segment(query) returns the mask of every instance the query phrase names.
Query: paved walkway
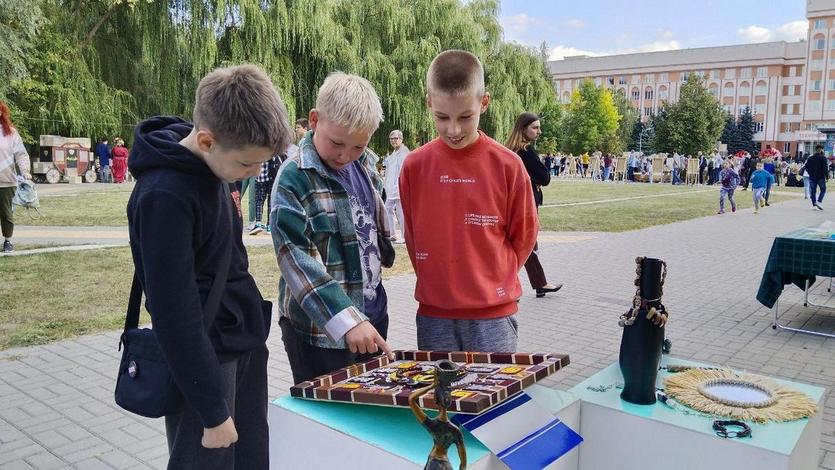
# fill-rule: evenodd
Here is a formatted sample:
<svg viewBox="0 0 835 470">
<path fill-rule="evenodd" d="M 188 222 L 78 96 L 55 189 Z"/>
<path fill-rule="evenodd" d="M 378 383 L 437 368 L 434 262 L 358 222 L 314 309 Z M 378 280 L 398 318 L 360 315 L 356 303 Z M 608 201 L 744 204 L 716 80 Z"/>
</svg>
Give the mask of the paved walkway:
<svg viewBox="0 0 835 470">
<path fill-rule="evenodd" d="M 771 331 L 768 311 L 755 300 L 756 289 L 774 236 L 801 226 L 818 225 L 835 212 L 835 204 L 825 212 L 814 212 L 800 199 L 768 207 L 755 217 L 749 210 L 623 233 L 577 235 L 570 243 L 556 243 L 563 234 L 545 234 L 539 251 L 551 280 L 566 283 L 561 292 L 538 300 L 528 288 L 521 301 L 519 350 L 568 352 L 573 364 L 549 378 L 545 384 L 565 390 L 617 359 L 621 330 L 617 325 L 618 316 L 627 308 L 634 289 L 634 258 L 639 255 L 662 257 L 670 265 L 664 299 L 672 314 L 667 330 L 677 356 L 830 387 L 835 379 L 835 340 L 794 333 Z M 4 469 L 52 468 L 111 469 L 164 468 L 166 449 L 162 421 L 139 418 L 123 412 L 112 402 L 113 382 L 118 362 L 116 331 L 38 347 L 0 351 L 0 467 Z M 390 341 L 394 348 L 415 347 L 413 276 L 403 276 L 385 282 L 389 293 L 391 322 Z M 789 288 L 781 300 L 782 318 L 789 323 L 835 332 L 835 316 L 802 307 L 802 294 L 797 288 Z M 272 397 L 285 393 L 291 385 L 288 363 L 275 327 L 268 342 L 271 351 L 269 388 Z M 835 470 L 835 391 L 827 392 L 819 468 Z M 817 288 L 818 300 L 835 302 L 824 288 Z"/>
</svg>

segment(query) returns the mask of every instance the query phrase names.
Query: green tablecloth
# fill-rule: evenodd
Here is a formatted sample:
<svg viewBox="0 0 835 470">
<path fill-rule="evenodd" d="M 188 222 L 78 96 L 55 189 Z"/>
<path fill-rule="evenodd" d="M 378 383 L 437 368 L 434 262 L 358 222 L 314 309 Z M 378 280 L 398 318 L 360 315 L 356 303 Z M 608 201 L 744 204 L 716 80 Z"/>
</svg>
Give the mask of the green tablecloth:
<svg viewBox="0 0 835 470">
<path fill-rule="evenodd" d="M 808 228 L 803 228 L 775 238 L 761 281 L 757 295 L 757 300 L 767 307 L 773 307 L 783 290 L 784 285 L 793 283 L 803 290 L 808 279 L 810 287 L 815 281 L 815 276 L 822 276 L 831 277 L 835 276 L 835 240 L 823 238 L 821 232 Z"/>
</svg>

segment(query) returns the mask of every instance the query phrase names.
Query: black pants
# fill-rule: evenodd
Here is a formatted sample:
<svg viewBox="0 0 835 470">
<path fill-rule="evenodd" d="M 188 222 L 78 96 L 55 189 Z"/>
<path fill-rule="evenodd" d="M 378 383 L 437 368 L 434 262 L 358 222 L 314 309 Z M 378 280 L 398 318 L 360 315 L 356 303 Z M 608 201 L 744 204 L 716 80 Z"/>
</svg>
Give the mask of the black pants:
<svg viewBox="0 0 835 470">
<path fill-rule="evenodd" d="M 822 203 L 824 196 L 826 192 L 826 179 L 825 178 L 818 180 L 810 180 L 810 195 L 813 206 Z M 817 193 L 817 189 L 821 189 L 819 195 L 815 193 Z"/>
<path fill-rule="evenodd" d="M 194 470 L 215 469 L 219 470 L 248 469 L 269 469 L 269 443 L 267 417 L 268 394 L 267 389 L 267 369 L 268 349 L 264 347 L 244 354 L 233 361 L 221 363 L 226 389 L 226 401 L 238 434 L 238 442 L 228 448 L 212 449 L 203 448 L 201 443 L 204 427 L 198 414 L 184 400 L 183 408 L 179 414 L 164 417 L 170 457 L 168 465 L 168 470 L 183 469 Z"/>
<path fill-rule="evenodd" d="M 371 354 L 358 354 L 352 353 L 347 349 L 338 349 L 322 348 L 311 345 L 304 341 L 292 326 L 289 319 L 283 317 L 278 321 L 282 332 L 282 338 L 291 368 L 294 381 L 297 384 L 345 367 L 352 364 L 364 362 L 382 353 L 382 351 Z M 389 319 L 387 314 L 382 319 L 372 324 L 385 340 L 387 334 Z"/>
<path fill-rule="evenodd" d="M 538 256 L 538 243 L 536 243 L 532 252 L 529 256 L 524 265 L 527 274 L 532 288 L 536 289 L 544 287 L 547 283 L 546 277 L 542 266 Z"/>
<path fill-rule="evenodd" d="M 16 187 L 10 187 L 6 188 L 0 188 L 0 225 L 3 237 L 10 239 L 12 238 L 14 229 L 14 221 L 12 209 L 12 200 L 16 191 Z"/>
<path fill-rule="evenodd" d="M 265 225 L 269 223 L 270 200 L 270 195 L 274 179 L 264 182 L 255 182 L 255 192 L 256 196 L 255 201 L 255 220 L 261 223 L 265 201 L 268 215 L 264 221 Z"/>
</svg>

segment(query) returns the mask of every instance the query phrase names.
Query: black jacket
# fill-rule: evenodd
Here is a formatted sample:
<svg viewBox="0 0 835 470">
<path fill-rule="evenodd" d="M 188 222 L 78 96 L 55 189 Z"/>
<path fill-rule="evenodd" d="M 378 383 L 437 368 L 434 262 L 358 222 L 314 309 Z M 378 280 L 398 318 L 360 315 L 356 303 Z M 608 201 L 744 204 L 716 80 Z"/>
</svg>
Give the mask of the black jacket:
<svg viewBox="0 0 835 470">
<path fill-rule="evenodd" d="M 528 174 L 531 180 L 535 202 L 537 207 L 543 204 L 543 194 L 540 186 L 547 186 L 550 182 L 550 174 L 548 170 L 541 161 L 538 154 L 530 144 L 527 148 L 520 149 L 517 153 L 522 160 Z"/>
<path fill-rule="evenodd" d="M 136 270 L 146 296 L 146 306 L 151 316 L 153 329 L 175 379 L 186 400 L 198 412 L 204 427 L 215 427 L 231 416 L 224 400 L 225 391 L 220 363 L 245 352 L 264 347 L 270 325 L 271 305 L 263 299 L 248 269 L 248 258 L 241 238 L 242 226 L 238 193 L 234 192 L 231 199 L 225 196 L 221 182 L 203 161 L 178 143 L 192 130 L 192 125 L 175 117 L 157 117 L 138 124 L 128 165 L 137 182 L 127 206 L 131 250 Z M 202 307 L 226 249 L 232 249 L 228 278 L 214 322 L 207 335 L 204 324 Z M 234 218 L 230 221 L 230 205 L 234 205 Z"/>
<path fill-rule="evenodd" d="M 825 156 L 820 153 L 816 153 L 808 158 L 804 167 L 809 176 L 810 180 L 816 181 L 826 179 L 828 179 L 828 164 Z"/>
</svg>

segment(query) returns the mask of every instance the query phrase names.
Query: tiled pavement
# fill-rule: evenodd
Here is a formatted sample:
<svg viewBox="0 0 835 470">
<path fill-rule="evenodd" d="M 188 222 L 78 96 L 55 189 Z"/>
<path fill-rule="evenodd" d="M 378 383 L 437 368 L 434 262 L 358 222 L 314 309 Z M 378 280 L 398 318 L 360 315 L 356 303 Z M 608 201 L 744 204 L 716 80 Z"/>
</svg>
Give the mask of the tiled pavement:
<svg viewBox="0 0 835 470">
<path fill-rule="evenodd" d="M 747 211 L 618 234 L 543 234 L 540 253 L 551 280 L 566 283 L 561 293 L 537 300 L 528 288 L 520 304 L 520 350 L 568 352 L 573 364 L 550 378 L 545 384 L 566 389 L 617 359 L 620 336 L 617 318 L 627 307 L 634 289 L 634 256 L 657 256 L 666 260 L 669 267 L 664 303 L 672 310 L 667 334 L 673 341 L 674 355 L 828 387 L 820 459 L 822 469 L 835 469 L 835 393 L 831 388 L 835 378 L 835 340 L 771 330 L 769 312 L 753 298 L 774 236 L 801 226 L 817 225 L 835 210 L 814 213 L 803 200 L 794 200 L 771 207 L 756 216 Z M 0 469 L 104 468 L 163 468 L 167 457 L 162 421 L 138 418 L 118 410 L 112 399 L 113 382 L 119 357 L 116 331 L 43 346 L 0 352 Z M 391 310 L 390 342 L 395 348 L 415 347 L 413 276 L 403 276 L 386 282 Z M 782 298 L 783 319 L 789 323 L 835 332 L 835 314 L 803 308 L 799 289 L 789 288 Z M 291 383 L 288 364 L 278 335 L 270 336 L 270 392 L 273 397 L 286 392 Z M 829 300 L 825 289 L 818 287 L 819 301 Z"/>
</svg>

